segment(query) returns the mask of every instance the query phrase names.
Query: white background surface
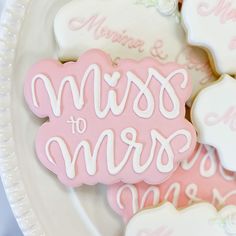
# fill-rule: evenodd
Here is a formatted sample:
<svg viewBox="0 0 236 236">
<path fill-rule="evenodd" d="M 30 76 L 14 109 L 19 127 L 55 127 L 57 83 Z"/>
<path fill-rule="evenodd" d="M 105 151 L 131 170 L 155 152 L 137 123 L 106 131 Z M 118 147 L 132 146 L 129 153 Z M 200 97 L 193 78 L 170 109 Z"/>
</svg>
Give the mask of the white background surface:
<svg viewBox="0 0 236 236">
<path fill-rule="evenodd" d="M 22 235 L 16 223 L 13 215 L 7 201 L 4 190 L 0 179 L 0 236 L 18 236 Z M 6 0 L 0 0 L 0 12 L 1 12 L 3 7 Z"/>
</svg>

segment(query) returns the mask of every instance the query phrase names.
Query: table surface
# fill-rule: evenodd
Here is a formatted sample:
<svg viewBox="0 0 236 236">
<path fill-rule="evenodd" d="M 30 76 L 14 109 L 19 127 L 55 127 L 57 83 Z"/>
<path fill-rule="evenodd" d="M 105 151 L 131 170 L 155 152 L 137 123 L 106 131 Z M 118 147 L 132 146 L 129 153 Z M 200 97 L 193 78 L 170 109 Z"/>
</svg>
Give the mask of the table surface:
<svg viewBox="0 0 236 236">
<path fill-rule="evenodd" d="M 8 203 L 0 178 L 0 236 L 22 236 L 22 233 L 21 233 L 13 215 Z M 1 12 L 3 7 L 6 1 L 7 0 L 0 0 L 0 14 Z"/>
</svg>

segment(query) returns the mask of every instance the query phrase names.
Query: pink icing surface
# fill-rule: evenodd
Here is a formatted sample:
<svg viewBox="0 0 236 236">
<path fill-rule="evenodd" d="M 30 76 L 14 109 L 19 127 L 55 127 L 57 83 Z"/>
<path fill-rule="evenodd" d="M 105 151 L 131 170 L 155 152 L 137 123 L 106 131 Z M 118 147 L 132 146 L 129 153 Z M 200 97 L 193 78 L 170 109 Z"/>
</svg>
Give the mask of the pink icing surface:
<svg viewBox="0 0 236 236">
<path fill-rule="evenodd" d="M 49 117 L 49 120 L 40 127 L 36 139 L 36 153 L 42 164 L 57 175 L 61 182 L 66 185 L 75 187 L 85 183 L 90 185 L 98 183 L 113 184 L 122 181 L 129 183 L 136 183 L 142 181 L 152 184 L 161 183 L 175 171 L 179 162 L 189 157 L 194 149 L 196 140 L 194 127 L 185 119 L 185 103 L 191 93 L 191 80 L 187 78 L 186 70 L 174 63 L 162 64 L 152 59 L 145 59 L 139 62 L 131 60 L 120 60 L 117 66 L 113 65 L 108 55 L 98 50 L 91 50 L 81 56 L 79 61 L 62 64 L 54 60 L 44 60 L 33 66 L 29 72 L 25 84 L 25 98 L 31 110 L 39 117 L 44 118 Z M 159 74 L 150 76 L 150 68 Z"/>
<path fill-rule="evenodd" d="M 110 205 L 114 211 L 120 215 L 124 220 L 126 222 L 138 211 L 143 208 L 146 208 L 158 205 L 164 201 L 171 201 L 176 207 L 181 208 L 200 201 L 206 201 L 212 203 L 218 208 L 228 204 L 236 204 L 236 179 L 234 174 L 223 169 L 219 162 L 218 158 L 214 149 L 203 145 L 198 145 L 195 150 L 195 154 L 178 169 L 170 179 L 160 185 L 148 185 L 144 183 L 140 183 L 133 185 L 120 183 L 109 187 L 108 192 L 108 198 Z M 120 205 L 118 202 L 119 199 Z"/>
</svg>

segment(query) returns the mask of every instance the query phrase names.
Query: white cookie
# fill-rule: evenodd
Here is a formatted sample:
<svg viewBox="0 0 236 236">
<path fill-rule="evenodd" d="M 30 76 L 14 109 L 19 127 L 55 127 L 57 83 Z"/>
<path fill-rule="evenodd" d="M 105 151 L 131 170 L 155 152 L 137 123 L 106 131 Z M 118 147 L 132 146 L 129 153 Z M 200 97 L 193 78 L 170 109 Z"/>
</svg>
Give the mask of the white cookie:
<svg viewBox="0 0 236 236">
<path fill-rule="evenodd" d="M 236 235 L 236 206 L 228 206 L 217 212 L 213 205 L 206 203 L 200 203 L 179 211 L 170 203 L 167 203 L 159 207 L 142 211 L 133 217 L 130 221 L 127 226 L 125 235 L 128 236 L 197 236 L 231 236 Z"/>
<path fill-rule="evenodd" d="M 225 73 L 232 74 L 236 74 L 236 65 L 235 67 L 236 59 L 236 0 L 186 0 L 183 1 L 182 14 L 183 22 L 187 32 L 188 36 L 188 42 L 193 45 L 201 46 L 209 50 L 213 58 L 216 69 L 219 74 L 223 74 Z"/>
<path fill-rule="evenodd" d="M 192 120 L 195 127 L 197 129 L 199 142 L 201 143 L 210 145 L 216 148 L 223 167 L 231 171 L 236 171 L 236 157 L 235 159 L 236 151 L 236 80 L 228 75 L 223 75 L 219 81 L 205 89 L 201 91 L 194 102 L 192 109 Z"/>
<path fill-rule="evenodd" d="M 194 96 L 205 86 L 215 79 L 209 64 L 207 55 L 200 49 L 189 47 L 186 42 L 184 30 L 178 20 L 178 1 L 176 0 L 114 0 L 82 0 L 71 2 L 62 7 L 55 17 L 54 28 L 56 38 L 59 48 L 59 56 L 61 60 L 65 61 L 78 59 L 82 53 L 92 48 L 102 49 L 110 55 L 114 61 L 119 60 L 119 58 L 131 58 L 137 60 L 143 59 L 145 57 L 152 57 L 157 59 L 164 63 L 174 61 L 184 66 L 188 71 L 193 82 L 193 93 L 189 103 L 190 105 Z"/>
</svg>

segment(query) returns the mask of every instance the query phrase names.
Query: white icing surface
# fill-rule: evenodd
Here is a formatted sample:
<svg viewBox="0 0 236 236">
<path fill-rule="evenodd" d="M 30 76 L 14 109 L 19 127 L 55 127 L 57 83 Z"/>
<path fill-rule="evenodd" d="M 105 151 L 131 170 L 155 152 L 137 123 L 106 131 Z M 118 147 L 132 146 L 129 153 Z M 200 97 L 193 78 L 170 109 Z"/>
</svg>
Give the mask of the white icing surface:
<svg viewBox="0 0 236 236">
<path fill-rule="evenodd" d="M 218 153 L 222 166 L 227 170 L 235 172 L 236 170 L 236 160 L 234 156 L 235 155 L 236 133 L 235 135 L 236 127 L 236 109 L 235 104 L 236 82 L 234 78 L 228 75 L 223 75 L 216 83 L 201 91 L 197 97 L 192 108 L 192 121 L 195 127 L 198 132 L 198 138 L 200 143 L 207 144 L 215 147 Z M 222 103 L 222 96 L 224 99 Z M 221 94 L 221 96 L 217 95 Z"/>
<path fill-rule="evenodd" d="M 215 67 L 216 72 L 221 75 L 224 74 L 228 74 L 235 75 L 236 73 L 235 67 L 236 53 L 236 33 L 235 29 L 236 13 L 236 1 L 232 0 L 184 0 L 182 8 L 182 21 L 187 33 L 187 36 L 189 44 L 199 47 L 205 48 L 210 55 L 213 63 L 212 63 Z"/>
<path fill-rule="evenodd" d="M 142 211 L 134 216 L 130 221 L 127 226 L 125 236 L 189 236 L 200 236 L 198 235 L 207 236 L 227 236 L 231 235 L 232 236 L 236 234 L 236 206 L 229 206 L 225 207 L 218 212 L 213 205 L 206 203 L 201 203 L 193 205 L 185 209 L 177 210 L 175 208 L 172 204 L 167 203 L 159 207 Z"/>
</svg>

